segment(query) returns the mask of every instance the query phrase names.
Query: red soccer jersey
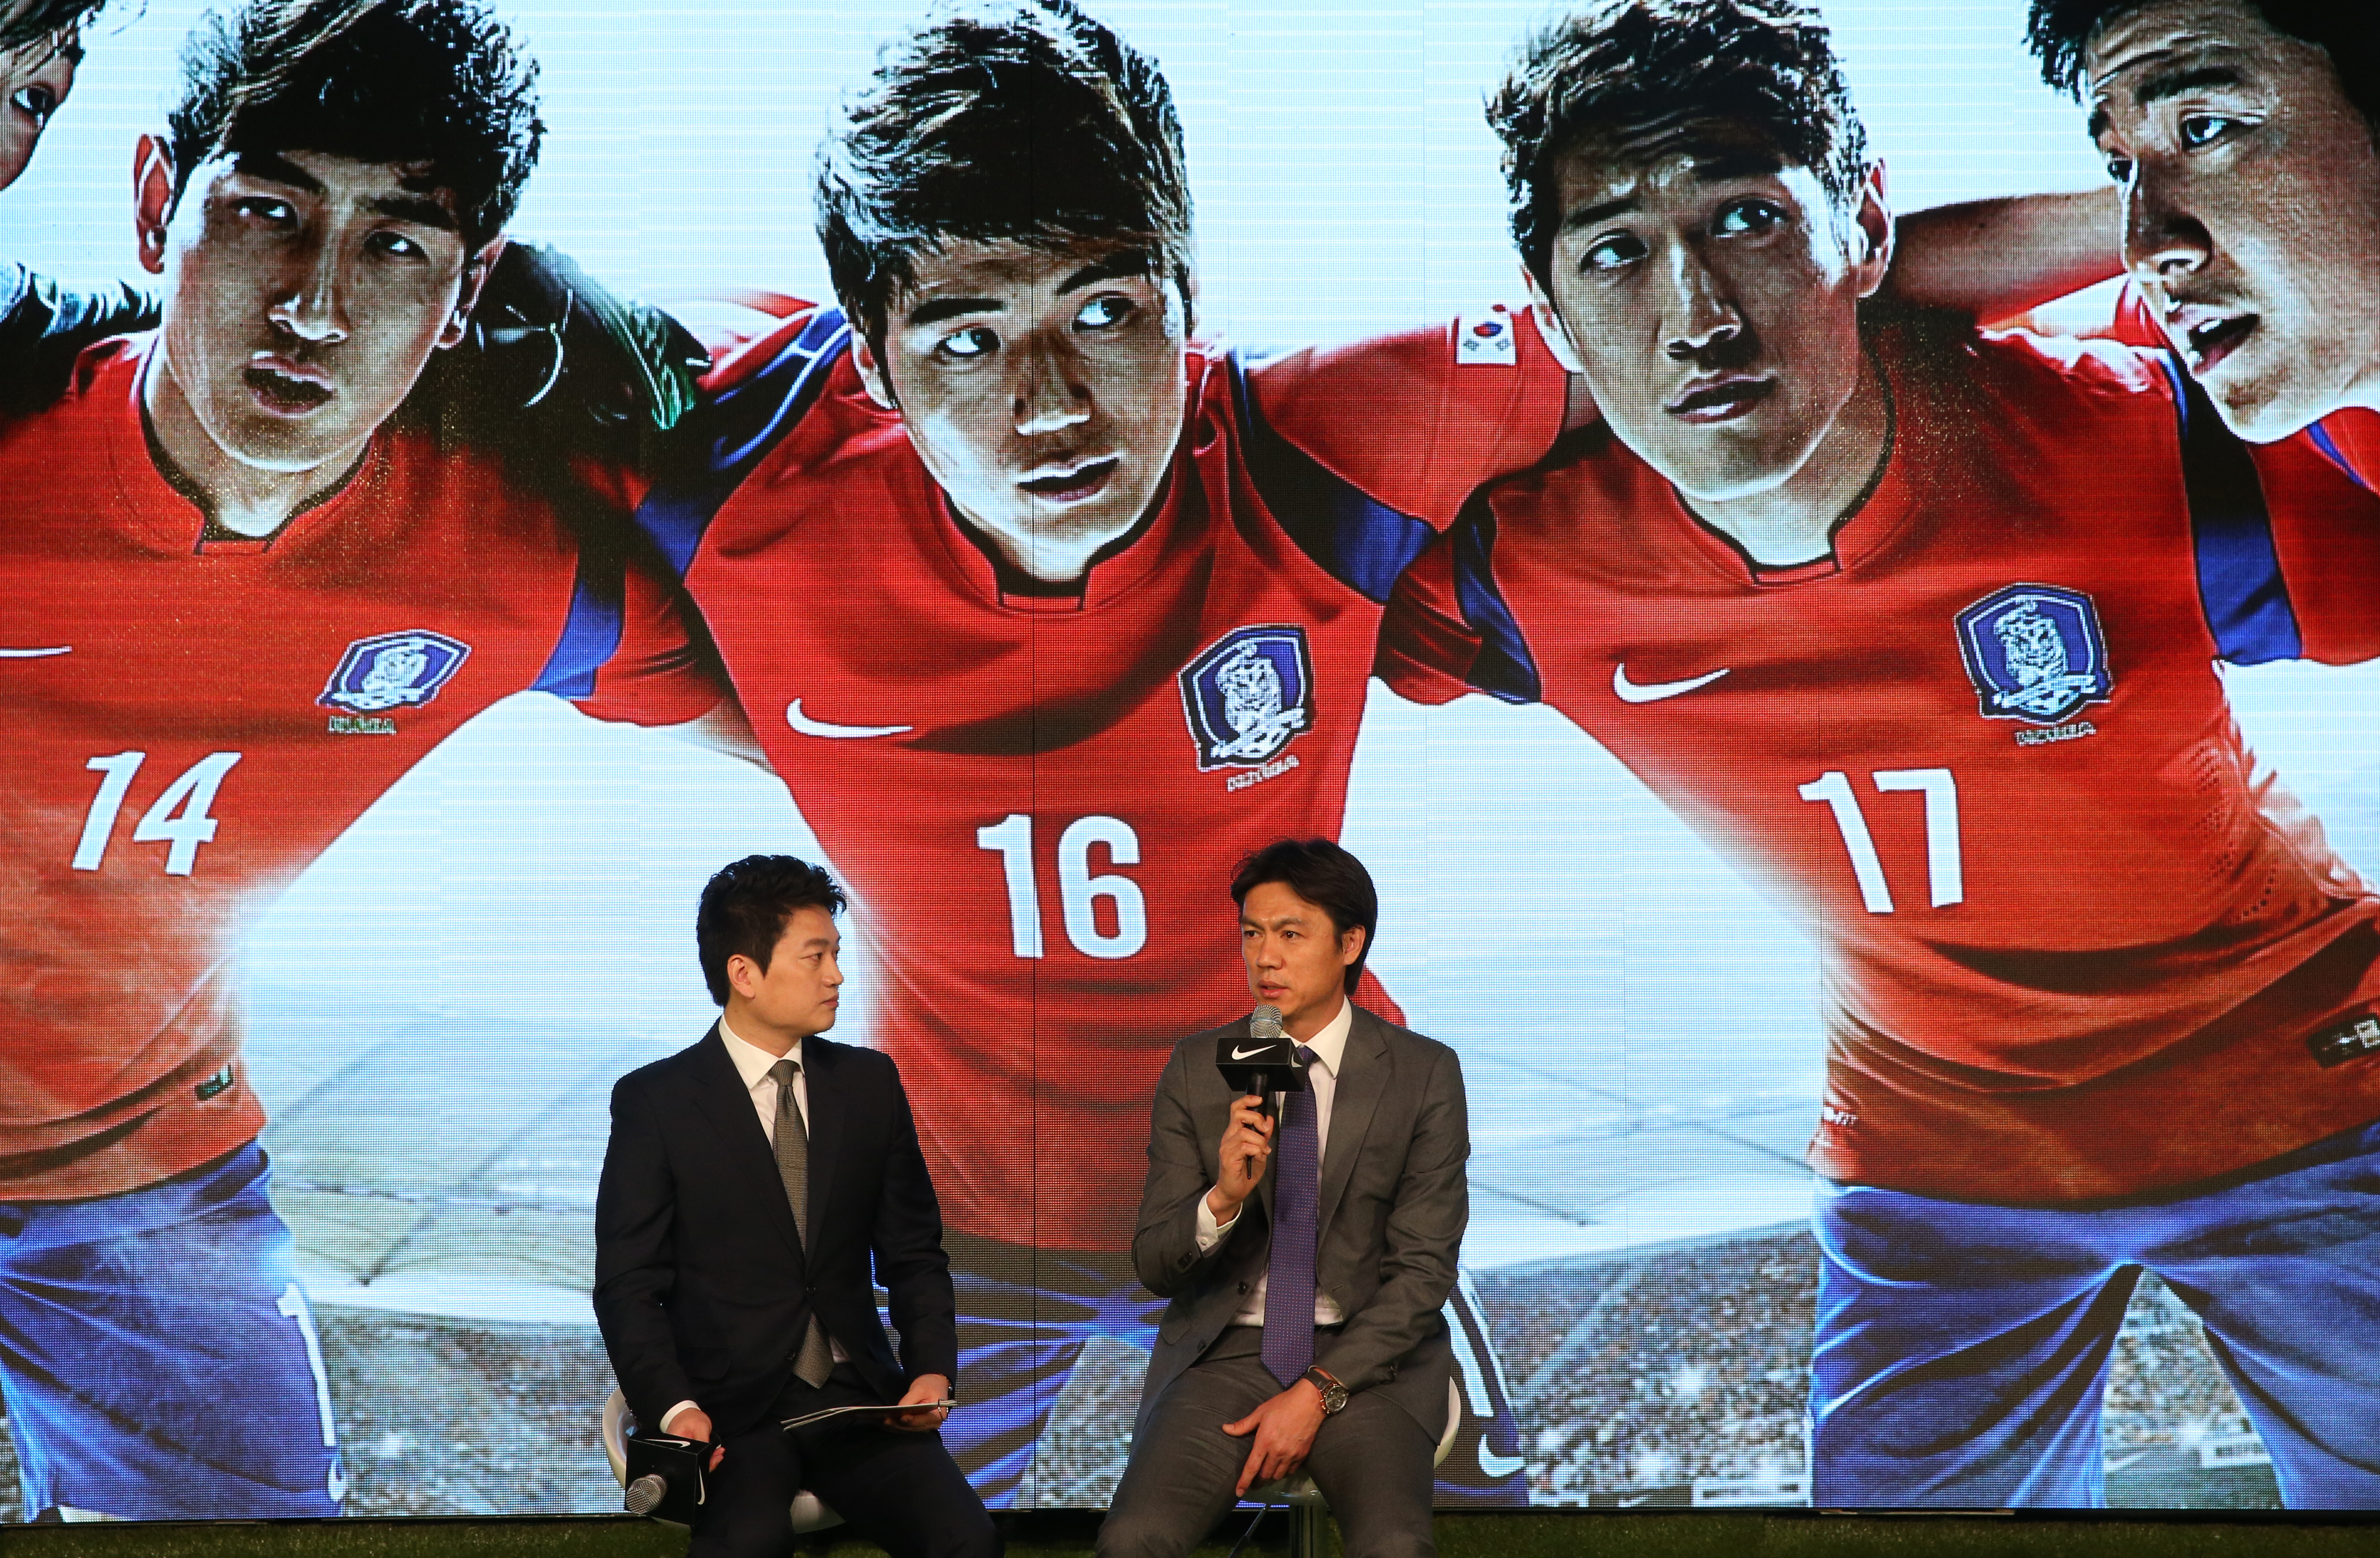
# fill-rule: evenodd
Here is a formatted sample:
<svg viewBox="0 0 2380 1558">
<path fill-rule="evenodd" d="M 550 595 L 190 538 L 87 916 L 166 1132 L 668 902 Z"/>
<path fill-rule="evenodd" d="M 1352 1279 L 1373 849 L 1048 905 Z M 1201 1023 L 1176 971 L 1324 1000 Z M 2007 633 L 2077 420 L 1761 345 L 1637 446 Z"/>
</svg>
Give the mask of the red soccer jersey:
<svg viewBox="0 0 2380 1558">
<path fill-rule="evenodd" d="M 1381 673 L 1406 695 L 1440 702 L 1473 686 L 1555 706 L 1609 749 L 1723 855 L 1800 912 L 1822 945 L 1829 1077 L 1812 1161 L 1829 1178 L 1957 1199 L 2038 1204 L 2120 1196 L 2227 1173 L 2380 1115 L 2380 907 L 2252 765 L 2227 706 L 2216 661 L 2356 660 L 2380 652 L 2380 505 L 2296 442 L 2248 453 L 2192 386 L 2178 432 L 2176 368 L 2125 347 L 1985 335 L 1923 355 L 1891 335 L 1881 345 L 1898 410 L 1896 448 L 1879 486 L 1817 565 L 1765 572 L 1690 515 L 1652 469 L 1610 439 L 1573 461 L 1500 485 L 1408 570 L 1384 627 Z"/>
<path fill-rule="evenodd" d="M 1479 480 L 1534 460 L 1558 432 L 1561 375 L 1532 338 L 1483 365 L 1446 330 L 1380 345 L 1377 396 L 1353 396 L 1346 356 L 1290 358 L 1248 373 L 1221 353 L 1192 352 L 1184 448 L 1160 511 L 1128 548 L 1094 567 L 1079 599 L 1007 597 L 894 418 L 868 399 L 849 360 L 840 315 L 799 315 L 723 367 L 693 428 L 704 469 L 662 481 L 642 508 L 650 533 L 681 568 L 768 755 L 856 898 L 883 970 L 873 1041 L 901 1064 L 947 1222 L 972 1235 L 1061 1248 L 1111 1250 L 1128 1246 L 1145 1161 L 1148 1101 L 1173 1041 L 1247 1006 L 1227 886 L 1242 855 L 1278 837 L 1337 834 L 1382 605 L 1400 569 Z M 1292 449 L 1248 403 L 1251 377 L 1264 411 L 1325 396 L 1344 423 L 1403 440 L 1409 462 L 1374 503 Z M 1501 312 L 1463 329 L 1513 331 Z M 1367 975 L 1364 1004 L 1394 1014 Z"/>
<path fill-rule="evenodd" d="M 2372 491 L 2380 492 L 2380 414 L 2364 408 L 2348 408 L 2325 417 L 2297 435 Z M 2153 310 L 2137 288 L 2128 285 L 2120 295 L 2113 329 L 2114 337 L 2143 347 L 2163 348 L 2168 344 Z"/>
<path fill-rule="evenodd" d="M 499 699 L 533 688 L 595 702 L 631 693 L 639 718 L 692 719 L 713 702 L 666 586 L 583 555 L 551 505 L 511 487 L 487 459 L 438 449 L 428 436 L 383 428 L 351 481 L 265 541 L 209 540 L 200 511 L 159 473 L 148 451 L 138 393 L 147 346 L 115 341 L 87 353 L 69 397 L 42 413 L 0 426 L 0 483 L 11 540 L 0 567 L 5 798 L 0 798 L 0 1000 L 8 1035 L 0 1079 L 0 1201 L 80 1199 L 134 1189 L 203 1162 L 255 1137 L 264 1117 L 239 1065 L 234 966 L 243 928 L 406 771 L 455 727 Z"/>
</svg>

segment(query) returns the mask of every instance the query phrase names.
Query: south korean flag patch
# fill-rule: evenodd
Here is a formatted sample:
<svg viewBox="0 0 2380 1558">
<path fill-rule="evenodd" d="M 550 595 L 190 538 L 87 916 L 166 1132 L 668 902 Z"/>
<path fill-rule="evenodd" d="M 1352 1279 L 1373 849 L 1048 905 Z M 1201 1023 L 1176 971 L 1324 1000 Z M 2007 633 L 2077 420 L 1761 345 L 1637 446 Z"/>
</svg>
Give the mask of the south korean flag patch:
<svg viewBox="0 0 2380 1558">
<path fill-rule="evenodd" d="M 1484 311 L 1463 316 L 1456 323 L 1455 353 L 1458 365 L 1515 367 L 1518 363 L 1515 319 L 1506 305 L 1498 304 Z"/>
<path fill-rule="evenodd" d="M 1304 628 L 1293 625 L 1242 627 L 1232 632 L 1195 658 L 1177 674 L 1185 717 L 1197 751 L 1197 767 L 1203 772 L 1227 767 L 1259 767 L 1311 725 L 1314 715 L 1311 664 Z"/>
<path fill-rule="evenodd" d="M 370 713 L 426 703 L 455 675 L 471 652 L 469 646 L 450 637 L 423 629 L 378 635 L 350 643 L 317 701 L 323 706 Z"/>
</svg>

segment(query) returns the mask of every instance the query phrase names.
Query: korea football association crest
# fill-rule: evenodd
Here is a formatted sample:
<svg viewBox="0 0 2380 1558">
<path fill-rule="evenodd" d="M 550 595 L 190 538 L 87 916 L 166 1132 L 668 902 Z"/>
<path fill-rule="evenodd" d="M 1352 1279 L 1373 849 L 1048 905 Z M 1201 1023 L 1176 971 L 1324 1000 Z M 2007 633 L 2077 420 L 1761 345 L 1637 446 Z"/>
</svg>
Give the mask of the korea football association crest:
<svg viewBox="0 0 2380 1558">
<path fill-rule="evenodd" d="M 1184 666 L 1178 676 L 1186 720 L 1196 749 L 1199 770 L 1261 765 L 1311 724 L 1314 713 L 1310 659 L 1304 628 L 1294 626 L 1245 627 L 1230 633 Z"/>
<path fill-rule="evenodd" d="M 2086 704 L 2108 701 L 2113 686 L 2103 631 L 2089 596 L 2053 586 L 2024 584 L 2005 588 L 1966 607 L 1956 618 L 1961 651 L 1985 718 L 2020 720 L 2044 725 L 2060 723 Z"/>
<path fill-rule="evenodd" d="M 368 713 L 427 703 L 455 675 L 471 652 L 468 644 L 427 629 L 377 635 L 354 641 L 347 647 L 318 700 L 321 705 Z"/>
</svg>

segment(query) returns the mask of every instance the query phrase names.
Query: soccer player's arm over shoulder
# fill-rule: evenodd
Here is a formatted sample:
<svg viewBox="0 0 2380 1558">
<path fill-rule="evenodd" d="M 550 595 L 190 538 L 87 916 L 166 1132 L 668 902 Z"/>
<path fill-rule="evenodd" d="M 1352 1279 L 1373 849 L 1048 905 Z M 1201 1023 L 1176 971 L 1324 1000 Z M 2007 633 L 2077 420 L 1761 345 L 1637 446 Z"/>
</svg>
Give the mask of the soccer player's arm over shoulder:
<svg viewBox="0 0 2380 1558">
<path fill-rule="evenodd" d="M 1486 643 L 1463 609 L 1455 575 L 1458 552 L 1465 541 L 1466 521 L 1458 521 L 1456 529 L 1439 533 L 1403 571 L 1394 588 L 1378 636 L 1373 674 L 1397 694 L 1416 703 L 1443 704 L 1470 692 L 1484 690 L 1475 675 Z"/>
<path fill-rule="evenodd" d="M 68 387 L 75 359 L 83 348 L 103 339 L 153 328 L 160 317 L 157 300 L 146 291 L 120 282 L 88 291 L 72 289 L 13 263 L 0 262 L 0 415 L 30 413 L 56 400 Z"/>
<path fill-rule="evenodd" d="M 1377 501 L 1443 529 L 1478 485 L 1538 464 L 1566 429 L 1594 420 L 1593 399 L 1550 352 L 1527 307 L 1498 305 L 1440 325 L 1335 347 L 1305 348 L 1260 362 L 1248 374 L 1256 412 L 1271 431 Z"/>
</svg>

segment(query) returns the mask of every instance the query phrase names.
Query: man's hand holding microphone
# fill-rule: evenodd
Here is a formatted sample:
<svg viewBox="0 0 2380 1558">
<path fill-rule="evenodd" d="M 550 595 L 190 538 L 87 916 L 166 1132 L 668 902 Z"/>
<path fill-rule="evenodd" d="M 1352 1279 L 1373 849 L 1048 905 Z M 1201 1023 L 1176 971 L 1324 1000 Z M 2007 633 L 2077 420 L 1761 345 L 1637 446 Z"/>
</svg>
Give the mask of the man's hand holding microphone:
<svg viewBox="0 0 2380 1558">
<path fill-rule="evenodd" d="M 1207 1195 L 1207 1204 L 1220 1228 L 1234 1223 L 1245 1201 L 1255 1193 L 1262 1179 L 1271 1149 L 1275 1121 L 1268 1112 L 1268 1100 L 1261 1095 L 1250 1094 L 1235 1099 L 1219 1150 L 1219 1179 Z"/>
</svg>

